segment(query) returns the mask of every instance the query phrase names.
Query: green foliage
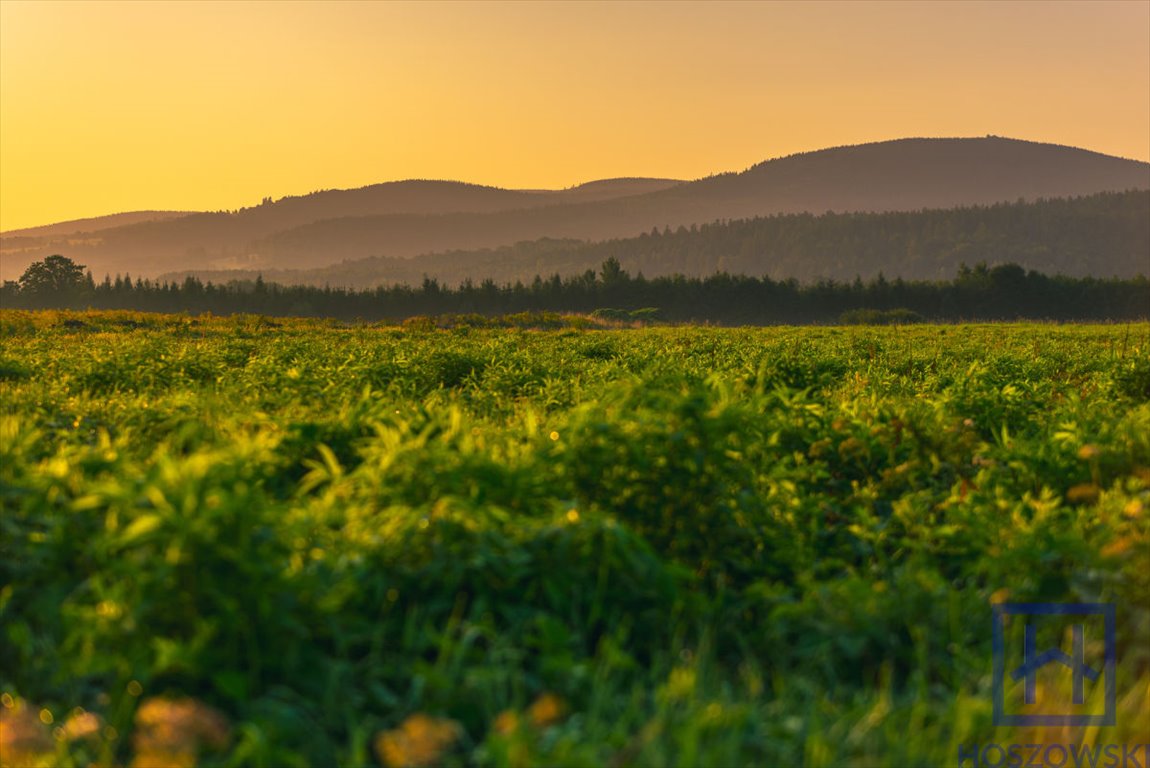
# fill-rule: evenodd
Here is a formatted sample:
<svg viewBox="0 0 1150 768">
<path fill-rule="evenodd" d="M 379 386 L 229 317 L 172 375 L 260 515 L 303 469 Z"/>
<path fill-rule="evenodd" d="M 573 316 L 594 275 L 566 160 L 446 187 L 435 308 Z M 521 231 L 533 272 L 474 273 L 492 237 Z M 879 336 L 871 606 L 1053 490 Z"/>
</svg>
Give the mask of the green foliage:
<svg viewBox="0 0 1150 768">
<path fill-rule="evenodd" d="M 924 322 L 923 316 L 915 311 L 903 308 L 887 310 L 863 309 L 849 310 L 840 316 L 840 322 L 845 325 L 903 325 Z"/>
<path fill-rule="evenodd" d="M 1115 372 L 1115 382 L 1118 392 L 1135 400 L 1150 401 L 1150 357 L 1141 357 L 1130 361 Z"/>
<path fill-rule="evenodd" d="M 93 746 L 61 740 L 53 765 L 128 762 L 144 698 L 175 694 L 210 704 L 235 726 L 223 761 L 238 765 L 371 764 L 423 734 L 447 764 L 524 765 L 778 764 L 935 765 L 953 762 L 957 744 L 1010 739 L 990 724 L 990 604 L 992 600 L 1114 602 L 1120 606 L 1119 678 L 1130 691 L 1145 690 L 1150 659 L 1150 404 L 1146 398 L 1150 326 L 983 326 L 856 328 L 537 330 L 540 316 L 488 327 L 473 318 L 370 327 L 266 318 L 1 312 L 0 400 L 0 689 L 62 716 L 77 705 L 99 715 L 122 736 Z M 1109 740 L 1132 740 L 1148 727 L 1143 699 L 1128 695 Z"/>
</svg>

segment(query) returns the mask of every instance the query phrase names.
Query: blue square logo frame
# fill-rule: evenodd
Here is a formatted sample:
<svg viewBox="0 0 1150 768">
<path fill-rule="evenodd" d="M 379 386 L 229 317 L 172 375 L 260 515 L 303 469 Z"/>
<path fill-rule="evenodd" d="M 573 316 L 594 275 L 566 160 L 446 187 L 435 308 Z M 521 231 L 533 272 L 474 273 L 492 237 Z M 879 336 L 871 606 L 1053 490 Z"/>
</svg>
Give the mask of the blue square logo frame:
<svg viewBox="0 0 1150 768">
<path fill-rule="evenodd" d="M 1113 603 L 1001 603 L 993 605 L 993 644 L 994 664 L 993 687 L 993 724 L 997 726 L 1112 726 L 1116 724 L 1117 700 L 1116 671 L 1116 611 Z M 1095 679 L 1102 674 L 1105 691 L 1105 706 L 1103 714 L 1007 714 L 1005 708 L 1005 684 L 1008 676 L 1017 679 L 1025 676 L 1028 695 L 1032 689 L 1033 673 L 1039 668 L 1056 661 L 1070 667 L 1075 674 L 1075 695 L 1080 697 L 1083 676 Z M 1105 646 L 1103 669 L 1099 671 L 1085 665 L 1082 655 L 1083 629 L 1081 625 L 1074 627 L 1074 658 L 1056 648 L 1038 654 L 1033 646 L 1034 631 L 1028 626 L 1026 635 L 1027 653 L 1023 667 L 1009 672 L 1006 668 L 1004 629 L 1007 616 L 1046 616 L 1050 615 L 1102 616 L 1104 620 Z"/>
</svg>

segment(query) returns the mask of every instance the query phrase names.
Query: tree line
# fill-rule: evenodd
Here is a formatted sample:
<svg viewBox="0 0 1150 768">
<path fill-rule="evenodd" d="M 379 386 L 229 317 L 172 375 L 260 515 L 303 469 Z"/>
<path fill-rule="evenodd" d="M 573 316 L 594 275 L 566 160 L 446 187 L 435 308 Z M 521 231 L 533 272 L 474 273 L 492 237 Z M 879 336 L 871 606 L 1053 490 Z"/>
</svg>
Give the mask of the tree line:
<svg viewBox="0 0 1150 768">
<path fill-rule="evenodd" d="M 869 280 L 806 282 L 720 273 L 701 278 L 679 275 L 651 278 L 630 274 L 614 256 L 605 260 L 599 269 L 568 277 L 556 274 L 526 282 L 466 281 L 453 287 L 426 276 L 418 285 L 391 285 L 362 290 L 300 285 L 286 286 L 257 279 L 213 284 L 190 275 L 181 281 L 156 281 L 117 275 L 97 283 L 85 268 L 60 254 L 31 265 L 19 281 L 6 281 L 0 289 L 0 307 L 19 309 L 106 309 L 224 315 L 243 313 L 374 321 L 447 314 L 501 315 L 532 311 L 608 314 L 641 312 L 643 317 L 673 322 L 707 322 L 719 324 L 750 324 L 908 321 L 1033 320 L 1134 320 L 1150 318 L 1150 279 L 1144 276 L 1129 279 L 1051 276 L 1013 264 L 962 266 L 952 280 L 889 280 L 881 274 Z"/>
</svg>

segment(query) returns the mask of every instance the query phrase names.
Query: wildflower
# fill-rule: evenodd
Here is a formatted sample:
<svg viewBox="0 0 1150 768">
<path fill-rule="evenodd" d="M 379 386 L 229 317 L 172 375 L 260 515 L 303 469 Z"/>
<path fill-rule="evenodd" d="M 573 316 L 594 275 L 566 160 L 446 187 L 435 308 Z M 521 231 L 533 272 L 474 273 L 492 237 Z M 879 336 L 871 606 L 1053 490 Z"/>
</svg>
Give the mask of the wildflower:
<svg viewBox="0 0 1150 768">
<path fill-rule="evenodd" d="M 493 730 L 502 735 L 508 735 L 517 731 L 520 726 L 520 720 L 518 714 L 512 710 L 503 710 L 496 718 L 493 725 Z"/>
<path fill-rule="evenodd" d="M 1101 452 L 1097 445 L 1089 444 L 1085 444 L 1079 449 L 1077 454 L 1080 459 L 1086 461 L 1092 460 L 1098 457 Z"/>
<path fill-rule="evenodd" d="M 536 727 L 543 728 L 556 724 L 562 719 L 566 712 L 566 704 L 560 697 L 551 693 L 544 693 L 529 707 L 528 714 L 532 722 Z"/>
<path fill-rule="evenodd" d="M 1114 540 L 1101 549 L 1100 554 L 1106 558 L 1115 557 L 1120 555 L 1129 550 L 1133 543 L 1130 537 L 1122 537 Z"/>
<path fill-rule="evenodd" d="M 1088 505 L 1096 503 L 1102 490 L 1096 485 L 1088 483 L 1086 484 L 1079 484 L 1072 487 L 1066 492 L 1066 500 L 1072 503 Z"/>
<path fill-rule="evenodd" d="M 197 755 L 204 749 L 223 750 L 230 741 L 230 727 L 223 715 L 211 708 L 193 699 L 150 698 L 144 701 L 136 712 L 133 745 L 136 753 L 132 764 L 134 768 L 156 767 L 179 768 L 195 765 Z"/>
<path fill-rule="evenodd" d="M 176 752 L 154 751 L 144 751 L 136 753 L 129 768 L 196 768 L 196 753 L 188 751 Z"/>
<path fill-rule="evenodd" d="M 696 675 L 694 669 L 683 667 L 676 667 L 671 673 L 668 681 L 664 688 L 664 694 L 670 701 L 683 701 L 688 699 L 693 695 L 696 684 Z"/>
<path fill-rule="evenodd" d="M 417 713 L 407 718 L 398 728 L 380 733 L 375 742 L 376 750 L 384 764 L 390 768 L 422 768 L 435 765 L 446 752 L 458 741 L 462 734 L 459 726 L 453 721 Z"/>
<path fill-rule="evenodd" d="M 95 737 L 99 737 L 103 724 L 100 717 L 96 715 L 77 708 L 72 713 L 63 725 L 63 731 L 67 740 L 80 740 Z"/>
<path fill-rule="evenodd" d="M 12 700 L 12 705 L 8 706 L 9 699 L 5 699 L 5 706 L 0 709 L 0 767 L 49 765 L 54 754 L 55 746 L 49 733 L 42 723 L 37 713 L 30 710 L 19 700 Z"/>
</svg>

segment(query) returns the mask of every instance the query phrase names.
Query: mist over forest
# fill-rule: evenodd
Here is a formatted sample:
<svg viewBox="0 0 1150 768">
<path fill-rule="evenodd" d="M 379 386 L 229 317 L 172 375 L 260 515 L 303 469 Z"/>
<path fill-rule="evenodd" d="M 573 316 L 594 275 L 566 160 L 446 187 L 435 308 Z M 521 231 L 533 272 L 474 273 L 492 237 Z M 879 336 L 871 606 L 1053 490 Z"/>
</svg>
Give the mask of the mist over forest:
<svg viewBox="0 0 1150 768">
<path fill-rule="evenodd" d="M 613 257 L 633 275 L 705 277 L 717 273 L 758 276 L 801 281 L 871 279 L 880 275 L 911 280 L 938 280 L 953 277 L 964 265 L 1013 263 L 1049 274 L 1127 278 L 1150 272 L 1150 190 L 1079 197 L 927 211 L 872 214 L 795 214 L 659 229 L 634 237 L 595 242 L 548 238 L 496 248 L 447 252 L 406 259 L 378 257 L 343 262 L 314 270 L 189 270 L 161 275 L 162 280 L 179 280 L 189 275 L 216 282 L 262 279 L 280 284 L 369 288 L 382 285 L 417 285 L 427 277 L 452 286 L 468 281 L 527 282 L 539 277 L 579 275 Z"/>
</svg>

